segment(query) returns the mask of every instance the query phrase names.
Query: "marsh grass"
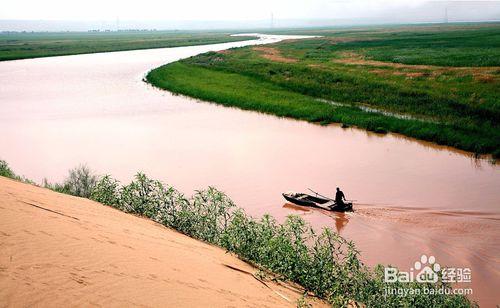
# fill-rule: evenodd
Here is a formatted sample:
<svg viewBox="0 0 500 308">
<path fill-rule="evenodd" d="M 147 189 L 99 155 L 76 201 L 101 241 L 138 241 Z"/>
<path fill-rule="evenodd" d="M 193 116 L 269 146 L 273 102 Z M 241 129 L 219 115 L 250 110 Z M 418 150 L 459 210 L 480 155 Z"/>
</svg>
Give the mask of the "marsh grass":
<svg viewBox="0 0 500 308">
<path fill-rule="evenodd" d="M 290 46 L 294 45 L 293 50 L 306 52 L 310 55 L 323 55 L 325 59 L 329 59 L 329 53 L 321 53 L 323 49 L 339 51 L 361 51 L 370 58 L 376 60 L 409 64 L 428 64 L 442 66 L 462 67 L 467 66 L 500 66 L 499 50 L 500 46 L 500 23 L 496 22 L 488 23 L 464 23 L 405 25 L 391 25 L 340 27 L 299 29 L 288 29 L 267 31 L 271 33 L 288 35 L 293 34 L 322 36 L 336 44 L 323 44 L 319 46 L 313 43 L 317 49 L 311 49 L 307 42 L 301 41 L 291 42 Z"/>
<path fill-rule="evenodd" d="M 470 121 L 465 118 L 456 117 L 456 121 L 450 122 L 425 122 L 417 120 L 396 118 L 374 113 L 366 112 L 355 106 L 336 106 L 319 101 L 314 97 L 293 91 L 274 83 L 250 76 L 206 68 L 182 62 L 176 62 L 154 70 L 148 74 L 147 79 L 150 83 L 160 88 L 199 99 L 214 102 L 226 106 L 237 107 L 246 110 L 254 110 L 265 113 L 323 124 L 334 123 L 341 123 L 366 129 L 371 131 L 400 133 L 404 135 L 477 153 L 497 153 L 500 149 L 500 131 L 488 121 L 481 123 Z M 429 107 L 425 114 L 431 115 L 433 110 Z"/>
<path fill-rule="evenodd" d="M 222 43 L 252 39 L 251 37 L 230 37 L 228 32 L 188 31 L 125 31 L 121 32 L 67 32 L 37 33 L 0 33 L 0 61 L 55 56 L 90 53 L 160 48 Z"/>
<path fill-rule="evenodd" d="M 265 46 L 286 57 L 296 59 L 292 63 L 268 59 L 252 47 L 236 48 L 224 53 L 210 52 L 169 64 L 151 71 L 145 79 L 153 85 L 173 92 L 224 105 L 325 124 L 337 122 L 356 126 L 380 133 L 394 132 L 480 154 L 500 155 L 500 97 L 498 89 L 500 85 L 500 67 L 485 67 L 500 64 L 500 24 L 445 29 L 428 27 L 401 28 L 366 29 L 362 31 L 310 30 L 300 34 L 325 35 L 321 38 L 287 41 Z M 387 114 L 370 114 L 364 111 L 363 106 L 378 110 Z M 320 100 L 336 102 L 347 106 L 333 106 Z M 409 117 L 405 119 L 389 116 L 390 112 Z M 386 61 L 372 63 L 363 60 Z M 396 64 L 407 65 L 400 68 Z"/>
</svg>

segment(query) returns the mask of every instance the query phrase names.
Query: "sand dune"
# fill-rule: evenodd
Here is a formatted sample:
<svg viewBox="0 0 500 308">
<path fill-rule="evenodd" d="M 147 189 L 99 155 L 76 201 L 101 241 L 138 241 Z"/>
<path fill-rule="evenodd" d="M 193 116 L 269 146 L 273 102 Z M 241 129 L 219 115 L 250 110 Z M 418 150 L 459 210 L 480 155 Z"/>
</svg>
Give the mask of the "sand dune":
<svg viewBox="0 0 500 308">
<path fill-rule="evenodd" d="M 125 213 L 89 200 L 60 194 L 41 188 L 0 177 L 0 306 L 147 306 L 234 307 L 249 306 L 254 307 L 295 306 L 300 294 L 285 285 L 257 280 L 253 275 L 257 270 L 246 263 L 218 248 L 193 239 L 148 220 Z M 316 301 L 315 305 L 324 306 L 323 302 Z"/>
</svg>

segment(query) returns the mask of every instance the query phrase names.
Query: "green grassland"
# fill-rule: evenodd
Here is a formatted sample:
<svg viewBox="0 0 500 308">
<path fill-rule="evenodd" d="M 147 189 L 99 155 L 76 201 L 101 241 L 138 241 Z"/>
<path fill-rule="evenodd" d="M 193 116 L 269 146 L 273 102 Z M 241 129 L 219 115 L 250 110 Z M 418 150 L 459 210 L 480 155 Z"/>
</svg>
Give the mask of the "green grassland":
<svg viewBox="0 0 500 308">
<path fill-rule="evenodd" d="M 477 25 L 419 26 L 368 28 L 303 30 L 296 33 L 322 35 L 320 38 L 286 41 L 260 48 L 250 47 L 239 48 L 221 53 L 211 52 L 170 64 L 151 71 L 147 77 L 149 82 L 163 89 L 226 105 L 315 122 L 328 123 L 339 122 L 380 132 L 389 131 L 478 153 L 500 154 L 500 54 L 500 24 Z M 366 112 L 366 106 L 377 112 Z"/>
<path fill-rule="evenodd" d="M 337 44 L 332 49 L 336 51 L 349 50 L 356 50 L 375 60 L 385 61 L 409 64 L 423 64 L 447 66 L 500 66 L 499 50 L 500 46 L 500 23 L 478 23 L 476 24 L 455 24 L 445 25 L 441 24 L 394 26 L 364 27 L 337 29 L 318 29 L 284 30 L 277 32 L 281 34 L 319 35 L 332 40 L 344 40 L 348 39 L 353 41 Z M 301 48 L 296 45 L 296 49 Z"/>
<path fill-rule="evenodd" d="M 123 31 L 121 32 L 85 32 L 33 33 L 0 33 L 0 61 L 19 59 L 65 55 L 129 50 L 173 47 L 199 45 L 229 42 L 250 39 L 250 37 L 230 37 L 229 33 L 219 32 L 155 31 Z"/>
</svg>

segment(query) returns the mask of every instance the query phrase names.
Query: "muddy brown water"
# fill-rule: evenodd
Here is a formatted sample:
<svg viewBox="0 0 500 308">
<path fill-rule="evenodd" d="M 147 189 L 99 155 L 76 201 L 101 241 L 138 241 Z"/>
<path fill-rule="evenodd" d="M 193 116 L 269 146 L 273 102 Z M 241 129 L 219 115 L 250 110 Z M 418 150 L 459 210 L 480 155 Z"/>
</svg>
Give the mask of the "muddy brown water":
<svg viewBox="0 0 500 308">
<path fill-rule="evenodd" d="M 371 266 L 379 263 L 396 265 L 402 270 L 409 270 L 422 254 L 433 255 L 442 266 L 471 267 L 473 296 L 483 306 L 493 306 L 500 302 L 497 291 L 500 287 L 500 167 L 484 159 L 477 159 L 466 153 L 392 134 L 380 135 L 353 128 L 343 129 L 337 125 L 323 126 L 204 103 L 153 88 L 141 80 L 147 71 L 162 64 L 211 50 L 219 50 L 251 44 L 260 44 L 278 41 L 281 37 L 268 36 L 259 40 L 213 45 L 119 52 L 0 62 L 0 158 L 6 160 L 19 173 L 39 182 L 45 177 L 52 181 L 62 181 L 68 169 L 85 162 L 98 173 L 108 173 L 125 182 L 130 180 L 136 171 L 142 171 L 152 177 L 173 185 L 185 193 L 211 185 L 223 190 L 239 205 L 255 217 L 267 212 L 281 220 L 289 214 L 299 214 L 316 227 L 331 227 L 355 242 L 364 261 Z M 356 199 L 354 213 L 339 214 L 287 204 L 280 194 L 287 191 L 305 191 L 309 187 L 331 196 L 339 185 L 350 199 Z"/>
</svg>

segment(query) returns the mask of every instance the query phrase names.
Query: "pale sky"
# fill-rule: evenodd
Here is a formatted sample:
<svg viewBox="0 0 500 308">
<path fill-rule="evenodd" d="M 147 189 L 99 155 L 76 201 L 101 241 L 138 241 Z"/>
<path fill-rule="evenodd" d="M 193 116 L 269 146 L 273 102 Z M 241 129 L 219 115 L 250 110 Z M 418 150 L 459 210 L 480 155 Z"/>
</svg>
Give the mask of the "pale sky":
<svg viewBox="0 0 500 308">
<path fill-rule="evenodd" d="M 163 0 L 137 0 L 131 1 L 121 0 L 15 0 L 13 1 L 3 1 L 0 11 L 0 19 L 77 20 L 81 21 L 100 20 L 112 20 L 118 18 L 125 20 L 164 20 L 168 19 L 183 20 L 256 20 L 269 19 L 272 11 L 276 19 L 308 19 L 355 18 L 374 17 L 395 14 L 400 11 L 410 11 L 429 4 L 429 2 L 446 2 L 451 6 L 462 5 L 463 3 L 476 4 L 476 9 L 481 10 L 481 6 L 484 6 L 484 12 L 487 16 L 492 3 L 499 5 L 500 1 L 440 1 L 418 0 L 255 0 L 249 1 L 227 0 L 211 0 L 207 1 L 193 0 L 179 0 L 175 1 Z"/>
<path fill-rule="evenodd" d="M 11 0 L 3 2 L 0 6 L 0 31 L 85 31 L 91 29 L 110 30 L 127 29 L 239 29 L 249 28 L 320 26 L 397 23 L 415 23 L 438 22 L 485 21 L 500 20 L 500 0 L 373 0 L 211 0 L 207 1 L 195 0 L 65 0 Z"/>
</svg>

